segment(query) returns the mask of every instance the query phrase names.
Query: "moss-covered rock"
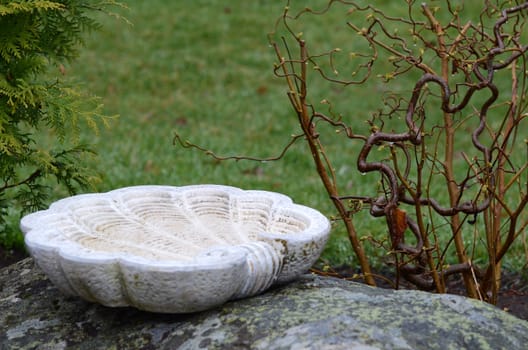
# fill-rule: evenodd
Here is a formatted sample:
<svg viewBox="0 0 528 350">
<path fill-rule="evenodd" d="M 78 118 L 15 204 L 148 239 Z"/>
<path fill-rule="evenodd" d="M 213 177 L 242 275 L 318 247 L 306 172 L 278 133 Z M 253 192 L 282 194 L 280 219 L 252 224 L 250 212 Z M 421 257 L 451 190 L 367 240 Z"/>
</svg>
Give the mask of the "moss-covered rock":
<svg viewBox="0 0 528 350">
<path fill-rule="evenodd" d="M 528 323 L 489 305 L 465 298 L 447 295 L 436 295 L 413 291 L 395 291 L 378 289 L 342 280 L 307 275 L 294 283 L 273 289 L 260 296 L 228 303 L 214 310 L 189 315 L 151 314 L 130 308 L 112 309 L 62 295 L 34 265 L 30 258 L 0 270 L 0 349 L 262 349 L 510 349 L 526 349 L 528 342 Z"/>
</svg>

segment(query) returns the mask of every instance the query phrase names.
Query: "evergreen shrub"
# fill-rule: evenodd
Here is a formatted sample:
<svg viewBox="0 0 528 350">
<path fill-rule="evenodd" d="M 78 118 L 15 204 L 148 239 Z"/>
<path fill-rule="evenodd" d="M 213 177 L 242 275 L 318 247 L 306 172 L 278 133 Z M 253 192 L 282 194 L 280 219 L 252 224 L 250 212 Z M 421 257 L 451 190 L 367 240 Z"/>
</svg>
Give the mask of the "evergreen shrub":
<svg viewBox="0 0 528 350">
<path fill-rule="evenodd" d="M 52 193 L 60 188 L 66 189 L 71 195 L 95 184 L 99 178 L 99 174 L 87 166 L 87 158 L 93 154 L 89 146 L 82 144 L 79 137 L 81 128 L 90 128 L 96 133 L 99 125 L 107 123 L 109 117 L 102 115 L 102 105 L 98 98 L 86 94 L 76 85 L 69 83 L 64 75 L 66 65 L 78 56 L 78 49 L 83 46 L 83 34 L 99 28 L 99 24 L 89 15 L 97 11 L 108 11 L 109 6 L 121 5 L 112 1 L 61 0 L 57 1 L 19 1 L 0 0 L 0 244 L 7 248 L 22 248 L 23 240 L 18 228 L 18 221 L 22 215 L 45 207 Z"/>
</svg>

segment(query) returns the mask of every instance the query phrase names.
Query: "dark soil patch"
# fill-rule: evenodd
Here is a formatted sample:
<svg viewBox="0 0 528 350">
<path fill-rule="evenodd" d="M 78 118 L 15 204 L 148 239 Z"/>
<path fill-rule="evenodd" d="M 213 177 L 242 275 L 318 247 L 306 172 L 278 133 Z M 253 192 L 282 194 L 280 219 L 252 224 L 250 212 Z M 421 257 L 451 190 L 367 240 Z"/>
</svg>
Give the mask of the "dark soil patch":
<svg viewBox="0 0 528 350">
<path fill-rule="evenodd" d="M 5 248 L 0 245 L 0 269 L 7 266 L 12 264 L 25 258 L 28 256 L 26 252 L 22 250 L 12 249 L 7 249 Z"/>
<path fill-rule="evenodd" d="M 524 320 L 528 320 L 528 276 L 517 273 L 503 272 L 502 286 L 497 307 Z M 14 263 L 27 257 L 27 252 L 14 249 L 6 249 L 0 246 L 0 269 Z M 361 282 L 360 278 L 354 276 L 356 272 L 353 272 L 349 269 L 340 269 L 331 273 L 324 273 L 316 270 L 313 272 Z M 448 292 L 452 294 L 465 295 L 465 290 L 461 279 L 450 279 L 448 282 Z M 379 287 L 386 288 L 392 288 L 390 284 L 386 282 L 382 279 L 378 279 Z M 402 283 L 401 289 L 414 289 L 412 285 Z M 390 280 L 394 280 L 389 272 L 380 275 Z"/>
</svg>

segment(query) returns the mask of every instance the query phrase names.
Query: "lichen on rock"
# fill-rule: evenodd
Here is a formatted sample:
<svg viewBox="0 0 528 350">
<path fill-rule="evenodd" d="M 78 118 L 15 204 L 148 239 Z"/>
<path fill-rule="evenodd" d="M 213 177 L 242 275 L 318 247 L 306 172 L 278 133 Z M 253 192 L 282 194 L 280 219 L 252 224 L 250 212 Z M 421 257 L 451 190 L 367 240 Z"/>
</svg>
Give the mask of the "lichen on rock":
<svg viewBox="0 0 528 350">
<path fill-rule="evenodd" d="M 338 279 L 307 275 L 292 283 L 274 288 L 266 293 L 254 297 L 231 302 L 212 310 L 187 315 L 146 313 L 132 308 L 109 308 L 62 295 L 34 265 L 30 258 L 0 270 L 0 349 L 27 349 L 40 348 L 69 349 L 345 349 L 524 349 L 528 341 L 528 323 L 485 303 L 452 295 L 438 295 L 414 291 L 396 291 L 380 289 Z"/>
</svg>

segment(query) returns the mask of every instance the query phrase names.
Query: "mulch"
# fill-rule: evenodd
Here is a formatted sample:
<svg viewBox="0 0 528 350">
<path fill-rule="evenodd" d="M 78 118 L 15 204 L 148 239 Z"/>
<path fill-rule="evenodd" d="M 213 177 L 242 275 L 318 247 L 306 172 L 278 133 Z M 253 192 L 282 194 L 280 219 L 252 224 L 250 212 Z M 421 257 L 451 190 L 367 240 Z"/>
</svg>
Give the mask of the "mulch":
<svg viewBox="0 0 528 350">
<path fill-rule="evenodd" d="M 502 279 L 502 287 L 500 291 L 497 306 L 502 309 L 524 320 L 528 320 L 528 281 L 526 276 L 523 276 L 517 273 L 504 273 Z"/>
<path fill-rule="evenodd" d="M 528 276 L 518 273 L 504 272 L 502 278 L 502 285 L 497 306 L 504 311 L 516 316 L 521 319 L 528 321 Z M 11 249 L 6 249 L 0 246 L 0 269 L 14 263 L 27 257 L 27 253 L 23 251 Z M 465 294 L 464 286 L 460 279 L 450 279 L 448 282 L 448 292 L 452 294 L 463 295 Z M 342 269 L 331 274 L 337 277 L 351 279 L 353 274 L 346 270 Z M 391 288 L 390 284 L 380 283 L 380 287 L 385 288 Z M 404 285 L 403 289 L 412 289 L 411 285 Z M 390 279 L 390 273 L 385 273 L 384 276 Z M 355 281 L 362 282 L 356 278 Z"/>
</svg>

